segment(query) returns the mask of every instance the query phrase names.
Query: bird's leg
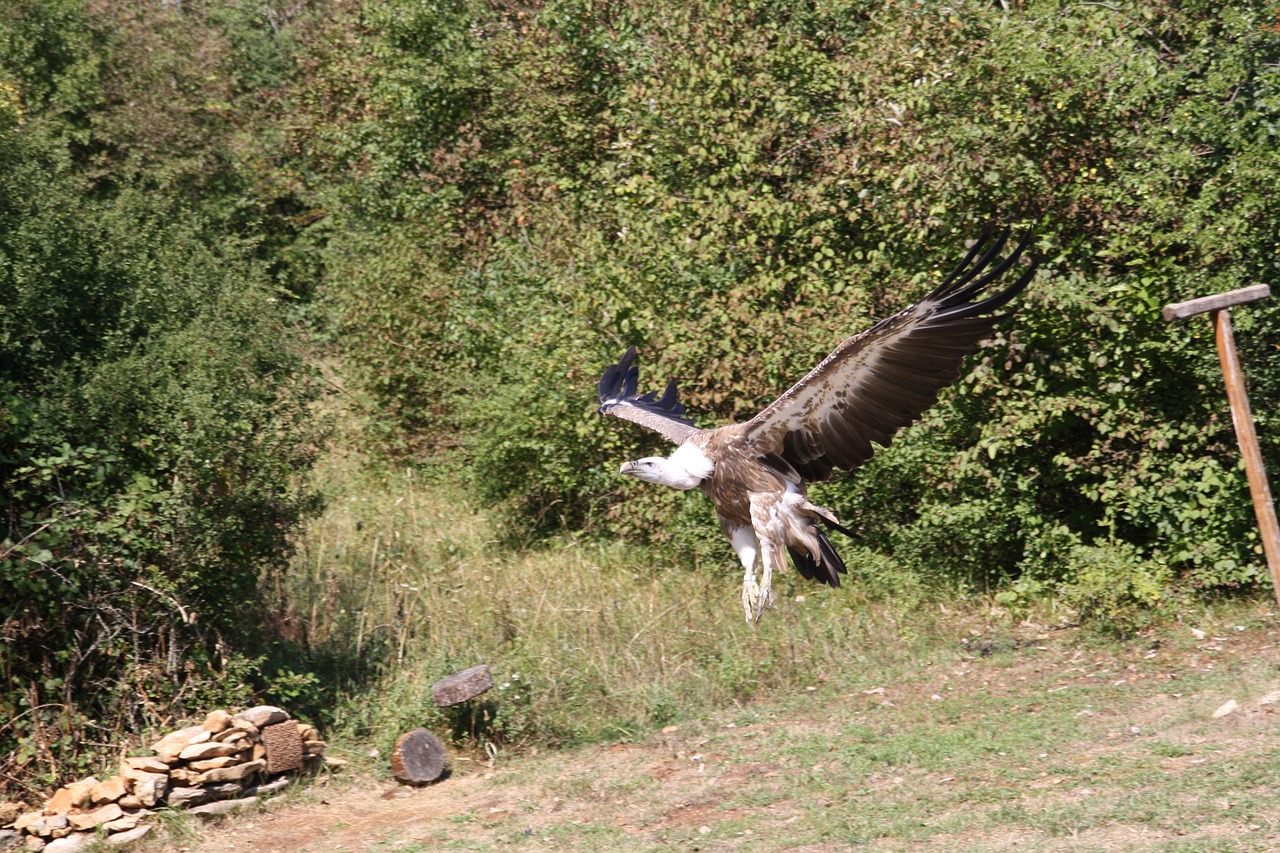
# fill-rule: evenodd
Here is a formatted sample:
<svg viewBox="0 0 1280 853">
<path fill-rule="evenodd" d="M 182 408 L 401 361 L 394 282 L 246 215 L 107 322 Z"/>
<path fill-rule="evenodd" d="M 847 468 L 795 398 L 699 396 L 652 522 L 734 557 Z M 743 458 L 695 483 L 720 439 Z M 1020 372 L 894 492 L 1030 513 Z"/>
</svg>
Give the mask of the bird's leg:
<svg viewBox="0 0 1280 853">
<path fill-rule="evenodd" d="M 777 557 L 776 550 L 766 543 L 762 548 L 762 570 L 759 588 L 759 593 L 753 620 L 749 614 L 748 621 L 757 621 L 761 618 L 764 608 L 773 604 L 772 585 L 772 579 L 774 564 Z"/>
<path fill-rule="evenodd" d="M 742 596 L 742 605 L 747 623 L 751 623 L 757 620 L 762 609 L 760 605 L 761 597 L 761 587 L 756 583 L 755 568 L 759 545 L 753 530 L 749 527 L 735 528 L 730 533 L 730 541 L 744 568 Z"/>
</svg>

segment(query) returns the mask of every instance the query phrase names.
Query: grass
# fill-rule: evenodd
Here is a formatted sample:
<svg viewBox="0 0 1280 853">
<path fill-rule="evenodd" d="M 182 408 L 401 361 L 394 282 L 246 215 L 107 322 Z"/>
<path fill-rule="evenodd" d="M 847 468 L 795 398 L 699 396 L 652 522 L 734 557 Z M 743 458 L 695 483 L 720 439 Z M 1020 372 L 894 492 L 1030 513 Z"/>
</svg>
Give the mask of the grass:
<svg viewBox="0 0 1280 853">
<path fill-rule="evenodd" d="M 843 590 L 814 589 L 784 576 L 776 605 L 755 628 L 741 622 L 730 554 L 723 569 L 648 562 L 643 549 L 565 540 L 534 551 L 510 552 L 493 541 L 485 513 L 408 471 L 379 473 L 356 458 L 332 461 L 329 511 L 300 542 L 297 562 L 280 580 L 279 594 L 311 665 L 328 663 L 327 682 L 345 678 L 345 690 L 325 707 L 332 753 L 355 760 L 355 781 L 314 799 L 301 792 L 277 807 L 282 821 L 294 810 L 318 840 L 279 847 L 279 851 L 464 849 L 649 850 L 673 846 L 701 850 L 1152 850 L 1268 850 L 1280 847 L 1280 803 L 1271 792 L 1280 743 L 1272 705 L 1255 701 L 1280 686 L 1275 615 L 1270 601 L 1243 601 L 1190 613 L 1123 643 L 1064 623 L 1048 604 L 1013 614 L 982 598 L 946 603 L 920 594 L 907 574 L 879 576 L 899 597 L 877 595 L 866 570 Z M 452 778 L 432 788 L 380 797 L 363 770 L 385 780 L 385 753 L 397 733 L 421 725 L 456 735 Z M 498 684 L 480 700 L 451 713 L 434 707 L 429 685 L 460 668 L 488 662 Z M 245 842 L 232 834 L 222 847 L 181 843 L 197 853 L 221 853 Z M 1241 709 L 1218 720 L 1212 712 L 1233 697 Z"/>
<path fill-rule="evenodd" d="M 486 515 L 440 484 L 425 484 L 410 470 L 386 472 L 351 458 L 333 460 L 327 472 L 329 510 L 301 538 L 294 566 L 277 581 L 284 621 L 307 656 L 288 668 L 320 671 L 323 684 L 341 684 L 340 696 L 317 690 L 296 698 L 344 738 L 371 742 L 384 752 L 399 732 L 424 724 L 493 750 L 635 738 L 662 727 L 787 686 L 822 682 L 856 659 L 887 667 L 908 665 L 915 646 L 926 645 L 951 617 L 935 604 L 880 601 L 854 587 L 835 591 L 801 584 L 791 574 L 780 580 L 777 604 L 757 627 L 744 624 L 738 603 L 740 582 L 727 544 L 724 565 L 713 568 L 654 562 L 642 547 L 564 539 L 535 550 L 512 552 L 494 542 Z M 498 685 L 481 699 L 448 712 L 434 707 L 429 686 L 438 679 L 479 662 L 489 664 Z"/>
<path fill-rule="evenodd" d="M 1022 623 L 1006 625 L 1002 651 L 987 655 L 954 636 L 915 645 L 906 658 L 855 658 L 824 682 L 783 687 L 739 706 L 698 713 L 635 740 L 498 756 L 493 762 L 455 761 L 456 775 L 441 785 L 413 791 L 366 778 L 352 779 L 323 795 L 328 805 L 277 814 L 275 827 L 308 828 L 295 844 L 268 848 L 274 853 L 434 849 L 487 850 L 647 851 L 661 849 L 769 851 L 785 849 L 809 853 L 863 849 L 874 851 L 1263 851 L 1280 849 L 1280 800 L 1273 791 L 1280 744 L 1275 702 L 1262 701 L 1280 685 L 1280 628 L 1270 601 L 1183 616 L 1207 634 L 1201 638 L 1174 622 L 1127 642 L 1103 641 L 1081 630 Z M 192 853 L 228 853 L 261 836 L 247 830 L 191 849 Z M 1214 716 L 1229 698 L 1240 703 L 1236 712 Z M 985 618 L 962 631 L 991 630 Z"/>
</svg>

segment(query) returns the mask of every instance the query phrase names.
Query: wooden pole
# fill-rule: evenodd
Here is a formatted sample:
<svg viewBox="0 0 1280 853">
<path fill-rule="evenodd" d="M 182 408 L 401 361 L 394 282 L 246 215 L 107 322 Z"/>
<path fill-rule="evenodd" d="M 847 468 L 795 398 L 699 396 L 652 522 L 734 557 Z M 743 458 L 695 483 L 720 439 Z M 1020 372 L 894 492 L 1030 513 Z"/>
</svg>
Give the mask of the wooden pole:
<svg viewBox="0 0 1280 853">
<path fill-rule="evenodd" d="M 1217 349 L 1223 372 L 1234 425 L 1244 462 L 1254 508 L 1258 523 L 1265 555 L 1272 579 L 1275 596 L 1280 604 L 1280 531 L 1248 399 L 1244 377 L 1238 360 L 1229 310 L 1220 309 L 1212 312 L 1215 327 Z"/>
<path fill-rule="evenodd" d="M 1228 307 L 1248 303 L 1270 296 L 1268 285 L 1257 285 L 1189 301 L 1165 306 L 1162 312 L 1166 320 L 1189 317 L 1201 313 L 1210 312 L 1214 323 L 1217 349 L 1223 373 L 1234 425 L 1244 462 L 1252 500 L 1276 599 L 1280 604 L 1280 530 L 1250 409 L 1244 377 L 1239 363 Z"/>
</svg>

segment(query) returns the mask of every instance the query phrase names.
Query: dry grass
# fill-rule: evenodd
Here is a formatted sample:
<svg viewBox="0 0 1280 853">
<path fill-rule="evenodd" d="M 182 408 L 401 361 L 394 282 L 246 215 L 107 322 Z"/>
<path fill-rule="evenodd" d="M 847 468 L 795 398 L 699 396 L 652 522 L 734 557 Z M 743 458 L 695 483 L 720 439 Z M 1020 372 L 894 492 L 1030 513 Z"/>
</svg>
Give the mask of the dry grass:
<svg viewBox="0 0 1280 853">
<path fill-rule="evenodd" d="M 294 636 L 311 651 L 310 667 L 333 666 L 326 678 L 346 678 L 347 699 L 328 722 L 338 731 L 383 745 L 409 726 L 426 724 L 472 734 L 491 749 L 524 743 L 560 743 L 625 738 L 787 685 L 818 683 L 852 665 L 906 663 L 916 642 L 945 631 L 949 618 L 940 607 L 877 603 L 854 587 L 829 591 L 787 575 L 779 583 L 777 604 L 757 627 L 744 624 L 739 608 L 739 574 L 727 545 L 722 570 L 649 562 L 644 548 L 563 539 L 532 551 L 512 552 L 492 541 L 486 514 L 438 484 L 426 485 L 410 471 L 382 472 L 352 457 L 332 460 L 326 474 L 330 492 L 329 510 L 302 538 L 295 566 L 280 582 Z M 481 701 L 446 716 L 430 701 L 431 682 L 478 662 L 490 664 L 499 685 Z"/>
</svg>

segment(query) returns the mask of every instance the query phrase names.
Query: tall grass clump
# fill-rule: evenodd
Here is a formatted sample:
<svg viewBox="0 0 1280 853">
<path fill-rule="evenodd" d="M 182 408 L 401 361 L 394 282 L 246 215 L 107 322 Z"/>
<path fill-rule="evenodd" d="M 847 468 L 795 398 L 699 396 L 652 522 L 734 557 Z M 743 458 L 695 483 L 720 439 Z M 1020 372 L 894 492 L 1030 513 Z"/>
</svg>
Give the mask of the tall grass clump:
<svg viewBox="0 0 1280 853">
<path fill-rule="evenodd" d="M 625 738 L 710 709 L 745 700 L 763 691 L 813 683 L 859 667 L 890 667 L 911 653 L 911 637 L 928 636 L 935 617 L 912 618 L 912 632 L 898 631 L 898 616 L 924 599 L 905 591 L 902 606 L 873 602 L 854 583 L 836 591 L 799 584 L 790 573 L 780 580 L 777 605 L 754 627 L 740 616 L 737 568 L 727 547 L 721 565 L 686 561 L 668 551 L 568 537 L 553 540 L 533 550 L 513 550 L 494 539 L 498 524 L 453 486 L 427 481 L 411 468 L 391 469 L 349 457 L 330 465 L 329 509 L 304 535 L 293 566 L 278 590 L 283 623 L 292 633 L 295 663 L 319 679 L 295 698 L 339 735 L 384 746 L 408 728 L 425 725 L 464 741 L 501 747 Z M 491 666 L 496 687 L 474 701 L 447 710 L 435 707 L 429 686 L 438 679 L 480 662 Z"/>
</svg>

